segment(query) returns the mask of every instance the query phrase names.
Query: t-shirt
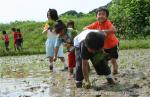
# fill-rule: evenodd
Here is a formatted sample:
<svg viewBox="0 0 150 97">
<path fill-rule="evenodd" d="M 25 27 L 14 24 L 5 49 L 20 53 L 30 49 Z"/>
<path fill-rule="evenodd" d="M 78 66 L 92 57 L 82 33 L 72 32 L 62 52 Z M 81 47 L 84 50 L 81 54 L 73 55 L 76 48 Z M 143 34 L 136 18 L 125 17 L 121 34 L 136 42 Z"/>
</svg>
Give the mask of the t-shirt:
<svg viewBox="0 0 150 97">
<path fill-rule="evenodd" d="M 107 49 L 109 49 L 115 47 L 117 45 L 118 45 L 119 40 L 117 38 L 115 35 L 115 32 L 109 32 L 106 37 L 104 44 L 104 48 Z M 101 23 L 98 21 L 95 22 L 90 25 L 89 25 L 84 28 L 91 29 L 104 30 L 111 29 L 113 25 L 112 24 L 107 18 L 103 23 Z"/>
<path fill-rule="evenodd" d="M 17 34 L 18 36 L 17 32 L 13 32 L 13 37 L 15 41 L 17 38 Z"/>
<path fill-rule="evenodd" d="M 81 53 L 81 58 L 84 60 L 89 60 L 89 58 L 92 62 L 92 63 L 96 65 L 97 64 L 101 61 L 106 59 L 107 61 L 109 59 L 109 55 L 108 54 L 103 52 L 104 51 L 97 51 L 94 53 L 89 52 L 86 46 L 85 47 L 84 39 L 80 44 L 79 48 Z"/>
<path fill-rule="evenodd" d="M 93 53 L 90 53 L 84 43 L 84 39 L 80 44 L 79 47 L 81 54 L 81 58 L 85 60 L 86 60 L 90 59 L 93 55 Z"/>
<path fill-rule="evenodd" d="M 88 33 L 93 32 L 99 32 L 99 30 L 88 30 L 90 29 L 86 30 L 83 31 L 74 38 L 74 45 L 75 47 L 79 47 L 80 42 L 84 40 L 86 37 Z"/>
<path fill-rule="evenodd" d="M 47 31 L 47 37 L 50 38 L 56 38 L 56 35 L 53 30 L 54 26 L 53 28 L 54 24 L 54 21 L 48 21 L 45 25 L 43 29 L 45 31 Z"/>
<path fill-rule="evenodd" d="M 22 39 L 22 35 L 21 32 L 18 32 L 17 35 L 17 39 Z"/>
<path fill-rule="evenodd" d="M 56 39 L 55 47 L 57 47 L 58 48 L 61 44 L 66 43 L 70 43 L 71 40 L 70 39 L 68 35 L 69 34 L 66 34 L 62 36 L 58 35 Z"/>
<path fill-rule="evenodd" d="M 67 33 L 66 34 L 62 36 L 58 35 L 56 39 L 55 47 L 59 47 L 62 43 L 66 43 L 71 45 L 72 47 L 73 45 L 73 40 L 77 33 L 77 31 L 71 28 L 67 28 Z"/>
<path fill-rule="evenodd" d="M 72 28 L 67 28 L 67 32 L 69 39 L 70 37 L 70 42 L 67 42 L 72 45 L 73 45 L 73 40 L 74 38 L 77 34 L 77 30 L 75 30 Z"/>
<path fill-rule="evenodd" d="M 9 38 L 7 34 L 4 34 L 2 37 L 2 38 L 5 42 L 9 42 Z"/>
</svg>

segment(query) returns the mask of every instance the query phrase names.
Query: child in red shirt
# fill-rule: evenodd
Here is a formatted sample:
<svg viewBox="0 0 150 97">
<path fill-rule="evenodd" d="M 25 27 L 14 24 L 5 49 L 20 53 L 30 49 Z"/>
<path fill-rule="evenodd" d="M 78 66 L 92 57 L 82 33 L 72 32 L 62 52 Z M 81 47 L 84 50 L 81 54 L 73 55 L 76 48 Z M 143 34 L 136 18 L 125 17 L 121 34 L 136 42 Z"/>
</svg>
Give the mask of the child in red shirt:
<svg viewBox="0 0 150 97">
<path fill-rule="evenodd" d="M 116 37 L 115 35 L 116 29 L 110 21 L 110 20 L 107 19 L 109 15 L 109 11 L 106 8 L 102 7 L 101 8 L 100 7 L 96 13 L 97 21 L 85 27 L 84 29 L 95 29 L 103 31 L 106 35 L 106 37 L 104 43 L 104 47 L 103 47 L 105 51 L 106 52 L 110 54 L 111 58 L 111 62 L 113 66 L 113 74 L 117 74 L 118 72 L 118 65 L 116 61 L 116 60 L 118 57 L 118 47 L 119 41 Z"/>
<path fill-rule="evenodd" d="M 2 40 L 4 40 L 5 44 L 6 50 L 9 51 L 9 38 L 6 32 L 7 31 L 3 31 Z"/>
<path fill-rule="evenodd" d="M 16 41 L 17 46 L 17 50 L 22 50 L 23 43 L 23 39 L 22 34 L 19 28 L 17 29 L 16 30 L 17 34 Z"/>
<path fill-rule="evenodd" d="M 17 35 L 16 28 L 13 28 L 11 29 L 12 31 L 14 42 L 14 48 L 16 52 L 17 46 Z"/>
</svg>

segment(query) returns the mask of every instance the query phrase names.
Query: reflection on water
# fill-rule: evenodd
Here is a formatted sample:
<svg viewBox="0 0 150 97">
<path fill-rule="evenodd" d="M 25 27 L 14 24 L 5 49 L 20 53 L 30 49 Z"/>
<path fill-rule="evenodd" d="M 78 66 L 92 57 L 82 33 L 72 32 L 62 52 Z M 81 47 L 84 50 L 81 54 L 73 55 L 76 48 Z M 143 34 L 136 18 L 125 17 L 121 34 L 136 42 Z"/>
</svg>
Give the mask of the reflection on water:
<svg viewBox="0 0 150 97">
<path fill-rule="evenodd" d="M 11 78 L 0 79 L 0 97 L 66 97 L 64 96 L 68 95 L 68 97 L 70 97 L 74 94 L 70 91 L 73 91 L 74 87 L 74 83 L 73 80 L 68 82 L 65 81 L 69 80 L 62 77 L 64 75 L 59 74 L 55 72 L 55 73 L 51 74 L 52 77 L 47 78 L 43 77 L 33 78 L 21 78 L 17 79 Z"/>
<path fill-rule="evenodd" d="M 49 70 L 47 64 L 48 64 L 46 59 L 44 60 L 44 55 L 38 56 L 32 55 L 34 56 L 27 56 L 29 57 L 24 56 L 20 56 L 12 58 L 13 57 L 0 58 L 0 97 L 61 97 L 67 95 L 71 96 L 70 94 L 72 90 L 70 89 L 69 88 L 73 86 L 74 88 L 74 85 L 69 86 L 68 79 L 67 80 L 68 73 L 66 72 L 62 72 L 59 70 L 63 67 L 58 60 L 58 64 L 55 65 L 54 72 L 49 72 Z"/>
</svg>

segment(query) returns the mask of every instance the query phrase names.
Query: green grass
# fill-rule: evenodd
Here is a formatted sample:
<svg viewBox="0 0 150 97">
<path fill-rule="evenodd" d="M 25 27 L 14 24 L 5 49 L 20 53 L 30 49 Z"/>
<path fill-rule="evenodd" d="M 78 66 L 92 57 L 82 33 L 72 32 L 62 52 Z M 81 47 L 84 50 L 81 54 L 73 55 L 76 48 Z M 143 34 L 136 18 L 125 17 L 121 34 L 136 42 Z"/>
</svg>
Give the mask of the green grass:
<svg viewBox="0 0 150 97">
<path fill-rule="evenodd" d="M 47 38 L 47 36 L 46 35 L 41 33 L 44 25 L 44 22 L 26 21 L 14 21 L 16 22 L 12 22 L 9 24 L 0 24 L 0 33 L 2 30 L 6 30 L 10 39 L 10 46 L 9 44 L 10 51 L 6 53 L 4 43 L 0 38 L 0 56 L 18 55 L 25 55 L 38 54 L 45 53 L 45 42 Z M 66 24 L 68 21 L 69 20 L 74 20 L 75 22 L 75 27 L 78 31 L 79 34 L 85 26 L 89 24 L 90 24 L 95 21 L 96 17 L 95 18 L 95 14 L 88 14 L 84 16 L 79 18 L 80 17 L 72 16 L 64 16 L 59 18 L 62 19 Z M 130 40 L 120 40 L 120 49 L 137 49 L 142 48 L 147 49 L 145 48 L 150 48 L 150 38 L 147 38 L 139 39 L 140 37 L 144 37 L 140 35 L 138 39 Z M 23 51 L 19 52 L 14 51 L 13 40 L 12 34 L 11 32 L 11 27 L 20 28 L 23 35 Z M 120 38 L 119 36 L 118 38 Z"/>
<path fill-rule="evenodd" d="M 38 44 L 33 42 L 33 43 L 30 44 L 30 42 L 25 42 L 29 44 L 27 45 L 31 45 L 30 46 L 23 49 L 23 51 L 14 51 L 14 48 L 12 47 L 9 49 L 12 51 L 7 52 L 4 47 L 0 47 L 1 51 L 0 49 L 0 56 L 6 56 L 21 55 L 27 55 L 40 54 L 44 54 L 45 52 L 45 48 L 44 43 L 43 41 L 43 45 L 38 45 Z M 150 48 L 150 39 L 141 40 L 135 39 L 137 40 L 120 40 L 119 50 L 120 48 L 120 50 L 129 49 L 146 49 Z M 39 42 L 40 44 L 40 41 Z"/>
<path fill-rule="evenodd" d="M 134 40 L 121 40 L 120 43 L 120 49 L 145 49 L 150 48 L 150 39 L 136 39 Z"/>
</svg>

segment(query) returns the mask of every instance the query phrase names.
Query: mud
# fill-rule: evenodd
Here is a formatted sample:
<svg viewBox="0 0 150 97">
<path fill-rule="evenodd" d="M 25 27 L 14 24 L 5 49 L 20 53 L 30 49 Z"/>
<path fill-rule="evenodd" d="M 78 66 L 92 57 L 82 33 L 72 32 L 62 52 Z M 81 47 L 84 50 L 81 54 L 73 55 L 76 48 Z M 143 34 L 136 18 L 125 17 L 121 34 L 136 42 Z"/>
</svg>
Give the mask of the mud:
<svg viewBox="0 0 150 97">
<path fill-rule="evenodd" d="M 67 71 L 65 72 L 60 71 L 63 67 L 60 61 L 58 60 L 54 67 L 54 72 L 50 72 L 47 66 L 48 62 L 44 55 L 38 55 L 22 56 L 0 57 L 0 97 L 150 97 L 150 49 L 144 49 L 142 50 L 122 50 L 119 52 L 119 56 L 120 55 L 118 60 L 119 68 L 119 74 L 114 76 L 115 82 L 116 80 L 116 85 L 111 85 L 105 84 L 106 80 L 104 76 L 100 76 L 96 75 L 96 74 L 92 66 L 91 65 L 90 78 L 93 86 L 94 86 L 101 87 L 97 90 L 93 88 L 89 89 L 79 88 L 78 89 L 75 87 L 75 83 L 73 79 L 69 75 Z M 112 67 L 111 64 L 108 66 Z"/>
</svg>

